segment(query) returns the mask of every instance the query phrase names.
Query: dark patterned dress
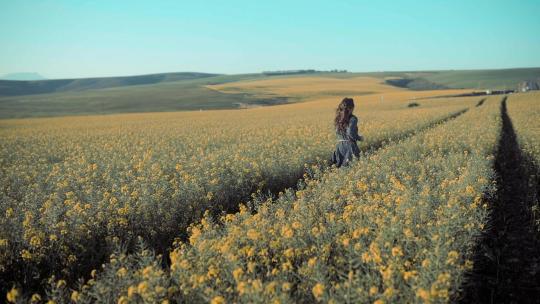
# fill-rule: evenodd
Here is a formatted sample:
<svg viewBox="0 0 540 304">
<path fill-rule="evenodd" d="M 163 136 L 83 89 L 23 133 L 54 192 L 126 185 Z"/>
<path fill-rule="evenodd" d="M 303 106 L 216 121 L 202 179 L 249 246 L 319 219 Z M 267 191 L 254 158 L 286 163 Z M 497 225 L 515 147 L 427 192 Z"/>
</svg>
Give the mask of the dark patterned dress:
<svg viewBox="0 0 540 304">
<path fill-rule="evenodd" d="M 356 141 L 362 141 L 363 137 L 358 134 L 358 119 L 356 116 L 352 115 L 346 130 L 345 134 L 342 134 L 338 131 L 336 131 L 337 139 L 336 151 L 333 154 L 332 159 L 332 163 L 336 165 L 337 167 L 346 166 L 355 158 L 359 158 L 360 151 L 357 145 Z"/>
</svg>

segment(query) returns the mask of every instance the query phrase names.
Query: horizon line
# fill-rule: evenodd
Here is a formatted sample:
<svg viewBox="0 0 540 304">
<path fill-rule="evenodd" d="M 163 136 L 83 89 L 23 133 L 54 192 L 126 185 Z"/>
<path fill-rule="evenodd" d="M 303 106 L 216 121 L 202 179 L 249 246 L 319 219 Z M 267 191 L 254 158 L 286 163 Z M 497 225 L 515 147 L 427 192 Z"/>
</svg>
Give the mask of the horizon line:
<svg viewBox="0 0 540 304">
<path fill-rule="evenodd" d="M 0 78 L 1 81 L 38 81 L 61 80 L 93 79 L 129 77 L 157 75 L 181 73 L 193 73 L 206 74 L 216 76 L 220 76 L 224 75 L 228 76 L 239 75 L 250 75 L 263 74 L 269 72 L 277 72 L 314 70 L 314 73 L 337 73 L 332 70 L 343 71 L 347 71 L 338 73 L 352 73 L 350 74 L 360 73 L 387 73 L 398 72 L 402 73 L 407 72 L 436 72 L 459 71 L 478 71 L 509 70 L 532 69 L 539 69 L 540 66 L 531 66 L 525 67 L 521 66 L 519 67 L 492 68 L 464 69 L 432 69 L 410 70 L 411 69 L 381 70 L 355 71 L 344 69 L 318 70 L 309 68 L 303 69 L 290 69 L 268 70 L 257 72 L 231 73 L 218 73 L 212 72 L 188 71 L 153 72 L 137 74 L 121 75 L 107 76 L 71 77 L 49 78 L 38 72 L 12 72 L 3 74 Z M 3 79 L 1 78 L 11 74 L 37 74 L 46 79 L 34 80 L 23 80 Z"/>
</svg>

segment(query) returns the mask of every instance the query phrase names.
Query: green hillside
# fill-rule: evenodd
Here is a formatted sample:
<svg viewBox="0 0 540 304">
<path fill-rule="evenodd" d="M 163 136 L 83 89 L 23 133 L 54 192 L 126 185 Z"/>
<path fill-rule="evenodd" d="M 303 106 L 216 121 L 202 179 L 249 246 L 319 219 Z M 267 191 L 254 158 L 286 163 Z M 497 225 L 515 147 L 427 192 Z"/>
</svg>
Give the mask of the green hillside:
<svg viewBox="0 0 540 304">
<path fill-rule="evenodd" d="M 432 73 L 423 77 L 430 82 L 441 84 L 451 88 L 495 89 L 515 89 L 519 82 L 540 78 L 540 68 L 523 68 L 521 69 L 482 70 L 445 71 Z"/>
<path fill-rule="evenodd" d="M 395 86 L 404 87 L 415 90 L 427 90 L 443 88 L 468 89 L 489 89 L 493 90 L 500 89 L 516 89 L 519 83 L 528 80 L 540 79 L 540 68 L 522 68 L 518 69 L 479 70 L 432 71 L 389 72 L 371 73 L 365 74 L 376 77 L 396 77 L 400 78 L 396 80 L 386 80 L 387 83 Z"/>
<path fill-rule="evenodd" d="M 34 81 L 24 81 L 0 80 L 0 96 L 9 96 L 52 93 L 59 92 L 64 92 L 79 91 L 137 85 L 154 84 L 166 82 L 170 82 L 203 78 L 216 76 L 219 74 L 198 73 L 186 72 L 180 73 L 167 73 L 143 75 L 132 76 L 112 77 L 89 78 L 73 79 L 40 80 Z"/>
<path fill-rule="evenodd" d="M 264 77 L 260 74 L 245 74 L 243 75 L 223 75 L 186 80 L 162 82 L 156 84 L 124 86 L 105 89 L 97 89 L 81 91 L 72 91 L 56 93 L 0 97 L 0 118 L 12 118 L 96 114 L 166 111 L 221 109 L 228 109 L 239 108 L 239 105 L 271 105 L 285 102 L 286 98 L 257 98 L 247 94 L 227 94 L 206 88 L 205 85 L 222 83 Z"/>
</svg>

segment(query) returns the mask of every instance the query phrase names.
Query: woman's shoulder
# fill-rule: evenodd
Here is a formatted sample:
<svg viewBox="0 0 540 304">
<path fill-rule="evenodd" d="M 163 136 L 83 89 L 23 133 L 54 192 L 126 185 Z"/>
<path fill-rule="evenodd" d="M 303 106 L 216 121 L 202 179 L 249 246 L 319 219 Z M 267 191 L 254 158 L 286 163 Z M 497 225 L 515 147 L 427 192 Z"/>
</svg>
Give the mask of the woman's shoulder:
<svg viewBox="0 0 540 304">
<path fill-rule="evenodd" d="M 353 122 L 357 122 L 358 120 L 358 119 L 355 115 L 351 115 L 350 121 Z"/>
</svg>

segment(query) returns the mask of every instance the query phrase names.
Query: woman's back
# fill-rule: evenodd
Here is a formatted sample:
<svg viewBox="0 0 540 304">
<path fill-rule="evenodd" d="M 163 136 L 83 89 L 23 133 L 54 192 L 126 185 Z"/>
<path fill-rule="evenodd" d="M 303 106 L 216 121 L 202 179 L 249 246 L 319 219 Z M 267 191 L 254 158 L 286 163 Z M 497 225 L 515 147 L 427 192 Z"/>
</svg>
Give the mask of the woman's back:
<svg viewBox="0 0 540 304">
<path fill-rule="evenodd" d="M 359 157 L 360 152 L 356 142 L 357 141 L 363 140 L 362 136 L 358 134 L 358 118 L 352 114 L 354 107 L 354 101 L 350 98 L 344 98 L 336 111 L 336 117 L 334 123 L 335 123 L 337 140 L 336 149 L 332 156 L 332 163 L 338 167 L 345 166 L 353 159 Z"/>
</svg>

